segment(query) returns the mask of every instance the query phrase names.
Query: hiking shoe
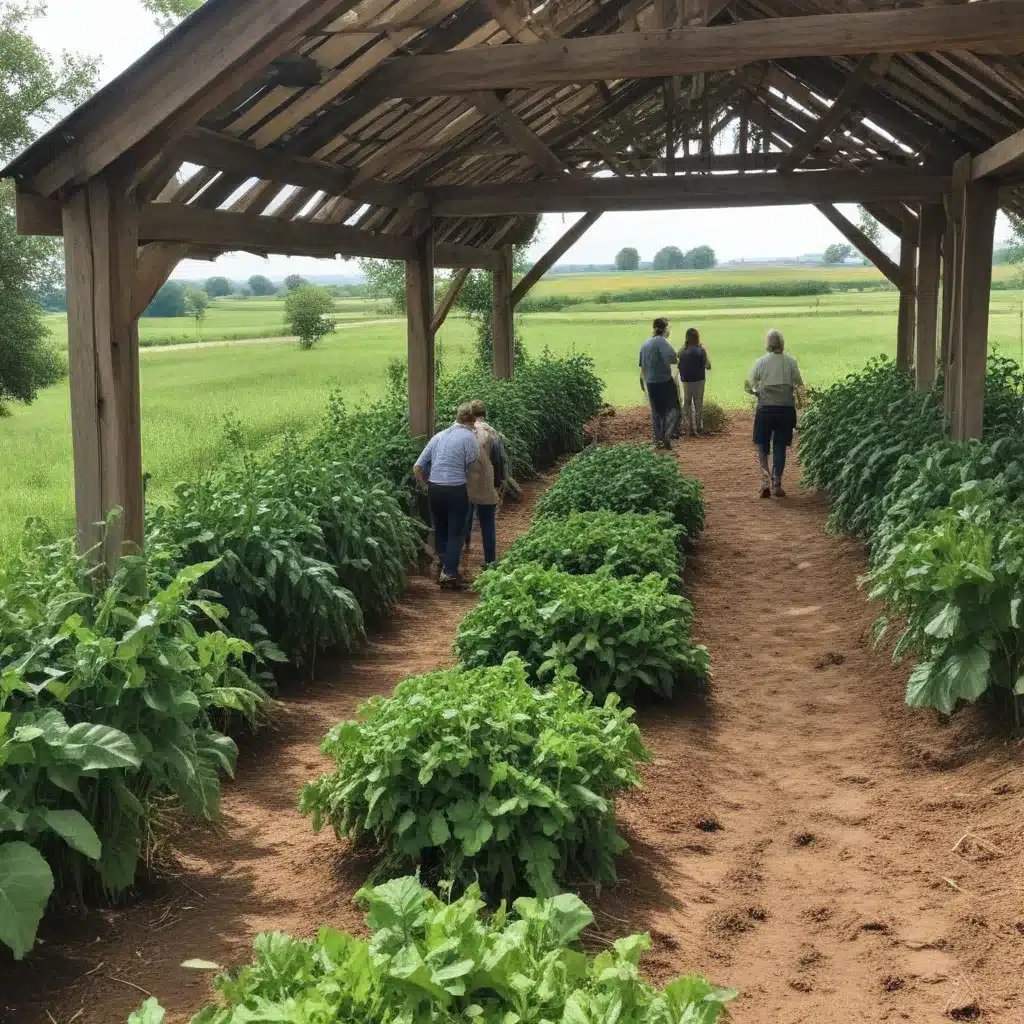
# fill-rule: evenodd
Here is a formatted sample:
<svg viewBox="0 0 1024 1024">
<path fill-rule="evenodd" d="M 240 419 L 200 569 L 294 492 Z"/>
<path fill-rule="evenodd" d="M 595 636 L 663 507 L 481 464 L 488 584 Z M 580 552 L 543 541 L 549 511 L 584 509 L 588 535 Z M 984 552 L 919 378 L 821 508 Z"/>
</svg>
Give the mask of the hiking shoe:
<svg viewBox="0 0 1024 1024">
<path fill-rule="evenodd" d="M 441 573 L 438 580 L 439 586 L 443 589 L 458 589 L 460 585 L 459 576 L 449 576 L 443 573 Z"/>
<path fill-rule="evenodd" d="M 764 486 L 760 491 L 759 497 L 762 499 L 769 499 L 772 493 L 770 487 Z"/>
<path fill-rule="evenodd" d="M 786 492 L 780 484 L 778 484 L 773 487 L 772 492 L 773 496 L 777 498 L 782 498 L 786 497 Z"/>
</svg>

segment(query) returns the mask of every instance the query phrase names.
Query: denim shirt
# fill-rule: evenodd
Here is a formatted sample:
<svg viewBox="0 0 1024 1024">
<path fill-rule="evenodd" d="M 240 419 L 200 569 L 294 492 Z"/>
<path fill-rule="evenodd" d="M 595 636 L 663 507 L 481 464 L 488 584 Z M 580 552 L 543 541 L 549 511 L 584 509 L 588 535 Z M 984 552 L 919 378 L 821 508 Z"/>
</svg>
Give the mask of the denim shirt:
<svg viewBox="0 0 1024 1024">
<path fill-rule="evenodd" d="M 469 471 L 479 456 L 479 445 L 473 428 L 457 423 L 433 436 L 415 464 L 429 473 L 428 483 L 444 486 L 458 486 L 467 484 Z"/>
</svg>

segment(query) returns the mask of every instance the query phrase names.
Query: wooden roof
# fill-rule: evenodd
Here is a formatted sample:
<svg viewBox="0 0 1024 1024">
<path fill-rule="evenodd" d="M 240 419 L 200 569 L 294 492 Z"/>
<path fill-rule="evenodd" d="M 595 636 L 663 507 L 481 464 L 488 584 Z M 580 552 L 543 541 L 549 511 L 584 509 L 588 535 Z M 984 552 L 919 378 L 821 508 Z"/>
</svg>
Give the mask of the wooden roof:
<svg viewBox="0 0 1024 1024">
<path fill-rule="evenodd" d="M 58 200 L 73 186 L 101 173 L 118 174 L 136 186 L 143 204 L 140 239 L 182 242 L 195 257 L 236 249 L 311 255 L 360 254 L 403 257 L 428 211 L 437 219 L 438 263 L 488 265 L 488 251 L 531 233 L 535 215 L 547 211 L 863 201 L 889 226 L 899 226 L 903 202 L 925 201 L 949 191 L 953 164 L 963 154 L 975 154 L 974 172 L 1000 176 L 1004 207 L 1024 214 L 1024 128 L 1024 0 L 960 2 L 876 0 L 209 0 L 201 9 L 1 172 L 18 179 L 22 230 L 60 234 Z"/>
</svg>

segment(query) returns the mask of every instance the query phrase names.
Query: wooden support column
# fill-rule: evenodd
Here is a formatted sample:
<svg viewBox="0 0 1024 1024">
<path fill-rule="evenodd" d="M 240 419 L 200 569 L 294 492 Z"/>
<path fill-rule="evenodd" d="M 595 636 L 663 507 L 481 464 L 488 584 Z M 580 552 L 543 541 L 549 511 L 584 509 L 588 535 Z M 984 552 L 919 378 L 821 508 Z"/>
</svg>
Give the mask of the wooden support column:
<svg viewBox="0 0 1024 1024">
<path fill-rule="evenodd" d="M 918 232 L 916 219 L 906 215 L 903 222 L 903 230 L 901 235 L 900 268 L 901 283 L 900 288 L 896 358 L 897 366 L 903 370 L 910 367 L 914 351 L 914 339 L 916 319 L 916 271 Z"/>
<path fill-rule="evenodd" d="M 930 391 L 934 385 L 936 374 L 936 349 L 939 309 L 938 304 L 943 234 L 945 229 L 945 213 L 941 204 L 928 204 L 923 207 L 919 219 L 919 233 L 916 301 L 917 305 L 916 352 L 914 362 L 917 391 Z"/>
<path fill-rule="evenodd" d="M 123 181 L 97 177 L 71 194 L 63 204 L 68 316 L 68 341 L 77 534 L 80 551 L 94 550 L 112 566 L 127 546 L 142 546 L 144 526 L 137 322 L 132 309 L 138 239 L 138 209 L 134 196 L 128 194 Z M 115 509 L 121 512 L 104 535 L 103 524 Z M 103 540 L 102 555 L 96 546 Z"/>
<path fill-rule="evenodd" d="M 509 378 L 513 377 L 515 360 L 512 291 L 512 246 L 506 245 L 499 250 L 501 258 L 499 268 L 493 271 L 492 323 L 493 373 L 496 378 Z"/>
<path fill-rule="evenodd" d="M 414 258 L 405 260 L 406 284 L 408 362 L 408 396 L 411 432 L 413 436 L 432 436 L 435 426 L 435 354 L 432 324 L 433 317 L 434 233 L 432 223 L 416 238 Z"/>
<path fill-rule="evenodd" d="M 999 192 L 997 183 L 983 179 L 966 184 L 963 207 L 963 249 L 962 296 L 960 307 L 961 374 L 959 415 L 953 425 L 953 438 L 959 440 L 980 439 L 983 433 L 984 389 L 988 349 L 988 335 L 995 225 L 999 206 Z"/>
<path fill-rule="evenodd" d="M 951 215 L 950 197 L 946 196 L 944 202 L 944 233 L 942 247 L 942 316 L 939 364 L 946 374 L 949 363 L 950 342 L 952 331 L 952 321 L 956 235 L 953 219 Z"/>
</svg>

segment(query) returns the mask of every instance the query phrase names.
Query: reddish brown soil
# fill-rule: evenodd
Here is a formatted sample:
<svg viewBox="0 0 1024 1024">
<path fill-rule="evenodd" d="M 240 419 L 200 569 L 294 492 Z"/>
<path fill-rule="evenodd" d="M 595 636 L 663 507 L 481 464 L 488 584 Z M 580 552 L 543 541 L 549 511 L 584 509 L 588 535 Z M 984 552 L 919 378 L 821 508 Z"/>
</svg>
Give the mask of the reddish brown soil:
<svg viewBox="0 0 1024 1024">
<path fill-rule="evenodd" d="M 1019 747 L 971 712 L 947 724 L 901 705 L 905 672 L 869 646 L 872 611 L 855 585 L 865 560 L 857 543 L 824 536 L 825 502 L 798 489 L 794 470 L 787 500 L 758 501 L 747 419 L 738 416 L 724 437 L 680 442 L 677 458 L 708 487 L 709 530 L 689 568 L 698 635 L 711 649 L 715 678 L 710 695 L 643 709 L 638 718 L 656 758 L 647 770 L 647 789 L 624 800 L 619 811 L 633 850 L 620 862 L 620 883 L 582 893 L 596 907 L 598 938 L 649 929 L 655 946 L 645 965 L 656 981 L 695 970 L 743 991 L 733 1010 L 736 1024 L 780 1024 L 899 1020 L 923 1024 L 947 1019 L 1024 1022 L 1024 786 Z M 25 964 L 0 968 L 0 1023 L 118 1024 L 148 991 L 160 996 L 173 1022 L 186 1020 L 208 997 L 208 978 L 178 966 L 192 956 L 227 964 L 245 960 L 254 933 L 273 928 L 307 936 L 323 923 L 362 928 L 350 898 L 368 870 L 328 833 L 316 837 L 295 809 L 298 786 L 326 768 L 317 746 L 328 727 L 407 675 L 450 663 L 454 628 L 474 598 L 442 593 L 418 578 L 405 601 L 359 657 L 319 665 L 317 682 L 285 700 L 274 732 L 260 734 L 243 752 L 237 781 L 226 789 L 222 823 L 176 835 L 182 871 L 133 906 L 47 927 L 46 942 Z M 641 439 L 647 416 L 638 410 L 619 414 L 606 425 L 611 439 Z M 503 510 L 500 539 L 505 544 L 526 527 L 534 488 L 524 506 Z"/>
</svg>

